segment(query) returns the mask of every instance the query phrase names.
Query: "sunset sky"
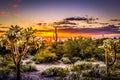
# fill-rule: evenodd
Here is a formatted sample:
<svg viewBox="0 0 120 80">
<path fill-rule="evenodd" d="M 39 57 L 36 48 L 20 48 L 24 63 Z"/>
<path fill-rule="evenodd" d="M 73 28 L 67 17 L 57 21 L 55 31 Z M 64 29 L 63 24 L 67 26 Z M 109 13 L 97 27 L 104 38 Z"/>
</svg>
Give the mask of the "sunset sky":
<svg viewBox="0 0 120 80">
<path fill-rule="evenodd" d="M 120 24 L 120 0 L 0 0 L 0 33 L 2 33 L 6 31 L 10 26 L 11 25 L 18 25 L 22 27 L 32 27 L 37 29 L 40 31 L 35 35 L 40 36 L 46 37 L 50 37 L 54 36 L 54 30 L 53 26 L 57 26 L 58 28 L 58 33 L 59 37 L 74 37 L 82 35 L 84 36 L 97 37 L 103 37 L 103 35 L 106 36 L 110 37 L 113 36 L 120 36 L 120 32 L 119 28 Z M 57 24 L 52 24 L 55 23 Z"/>
</svg>

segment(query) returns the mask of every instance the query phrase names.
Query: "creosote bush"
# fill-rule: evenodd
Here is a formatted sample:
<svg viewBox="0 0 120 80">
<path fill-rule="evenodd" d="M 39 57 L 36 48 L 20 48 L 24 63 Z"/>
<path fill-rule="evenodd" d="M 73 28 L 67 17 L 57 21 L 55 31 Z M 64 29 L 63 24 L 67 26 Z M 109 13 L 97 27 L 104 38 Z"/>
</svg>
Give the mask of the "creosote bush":
<svg viewBox="0 0 120 80">
<path fill-rule="evenodd" d="M 59 67 L 53 67 L 49 68 L 42 73 L 44 76 L 49 77 L 65 77 L 68 73 L 68 69 L 66 69 Z"/>
<path fill-rule="evenodd" d="M 30 72 L 37 71 L 37 70 L 34 64 L 25 64 L 27 65 L 23 65 L 21 71 L 24 72 Z"/>
<path fill-rule="evenodd" d="M 72 57 L 71 60 L 72 63 L 74 63 L 81 60 L 81 58 L 79 57 Z"/>
<path fill-rule="evenodd" d="M 67 57 L 62 57 L 61 61 L 65 64 L 70 64 L 71 62 L 69 58 Z"/>
<path fill-rule="evenodd" d="M 49 50 L 46 49 L 42 49 L 44 50 L 38 50 L 38 51 L 33 58 L 33 60 L 36 61 L 34 62 L 38 64 L 41 63 L 47 62 L 51 62 L 55 61 L 57 57 L 55 53 L 51 53 Z"/>
<path fill-rule="evenodd" d="M 91 69 L 92 67 L 92 63 L 83 61 L 79 61 L 75 62 L 73 66 L 76 67 L 77 67 L 82 70 Z"/>
<path fill-rule="evenodd" d="M 0 69 L 0 80 L 7 80 L 8 79 L 9 71 L 7 71 L 4 69 Z"/>
</svg>

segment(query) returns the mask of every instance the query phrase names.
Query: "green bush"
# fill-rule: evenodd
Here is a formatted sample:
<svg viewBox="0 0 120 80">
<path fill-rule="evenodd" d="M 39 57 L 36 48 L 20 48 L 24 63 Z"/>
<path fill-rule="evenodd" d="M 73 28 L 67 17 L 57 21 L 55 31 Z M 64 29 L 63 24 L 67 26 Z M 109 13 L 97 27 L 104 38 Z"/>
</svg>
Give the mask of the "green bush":
<svg viewBox="0 0 120 80">
<path fill-rule="evenodd" d="M 91 80 L 91 78 L 89 77 L 83 77 L 82 80 Z"/>
<path fill-rule="evenodd" d="M 117 77 L 119 77 L 120 79 L 120 72 L 119 71 L 115 71 L 115 74 L 112 76 Z"/>
<path fill-rule="evenodd" d="M 118 53 L 117 56 L 117 60 L 120 60 L 120 53 Z"/>
<path fill-rule="evenodd" d="M 0 69 L 0 80 L 7 80 L 8 78 L 9 72 L 4 69 Z"/>
<path fill-rule="evenodd" d="M 90 70 L 87 74 L 87 78 L 88 77 L 101 78 L 104 78 L 102 79 L 106 78 L 106 67 L 100 67 L 99 64 L 97 64 L 93 66 L 91 70 L 90 68 Z"/>
<path fill-rule="evenodd" d="M 16 68 L 14 64 L 8 64 L 8 66 L 6 66 L 9 71 L 12 72 L 16 70 Z"/>
<path fill-rule="evenodd" d="M 47 62 L 51 62 L 55 60 L 56 60 L 57 57 L 55 53 L 51 53 L 49 50 L 45 49 L 38 51 L 33 58 L 33 59 L 35 62 L 36 63 L 40 64 L 39 63 Z"/>
<path fill-rule="evenodd" d="M 22 65 L 21 71 L 24 72 L 30 72 L 37 71 L 37 70 L 34 64 L 25 64 L 27 65 Z"/>
<path fill-rule="evenodd" d="M 30 54 L 26 54 L 23 58 L 23 60 L 30 59 L 31 57 L 31 55 Z"/>
<path fill-rule="evenodd" d="M 78 62 L 74 63 L 74 66 L 78 66 L 81 70 L 91 69 L 92 67 L 92 63 L 83 61 L 76 61 Z"/>
<path fill-rule="evenodd" d="M 71 62 L 69 58 L 67 57 L 62 57 L 61 61 L 65 64 L 70 64 Z"/>
<path fill-rule="evenodd" d="M 16 68 L 13 62 L 11 56 L 10 58 L 10 54 L 4 54 L 6 55 L 2 56 L 0 63 L 0 68 L 1 68 L 6 71 L 8 72 L 12 72 L 15 71 Z"/>
<path fill-rule="evenodd" d="M 89 58 L 85 59 L 86 61 L 91 62 L 95 62 L 96 61 L 95 58 L 91 57 L 93 58 Z"/>
<path fill-rule="evenodd" d="M 115 68 L 120 69 L 120 61 L 119 59 L 115 65 Z"/>
<path fill-rule="evenodd" d="M 31 60 L 25 62 L 26 64 L 30 64 L 35 63 Z"/>
<path fill-rule="evenodd" d="M 91 62 L 95 62 L 96 61 L 95 58 L 91 58 L 90 61 Z"/>
<path fill-rule="evenodd" d="M 72 58 L 71 59 L 72 64 L 73 63 L 79 61 L 77 60 L 81 60 L 81 58 L 79 57 L 74 57 Z"/>
<path fill-rule="evenodd" d="M 46 69 L 42 74 L 47 77 L 57 77 L 55 76 L 61 77 L 65 77 L 68 73 L 68 69 L 66 69 L 59 67 L 53 67 Z"/>
<path fill-rule="evenodd" d="M 92 68 L 92 64 L 88 62 L 84 62 L 86 61 L 82 62 L 78 61 L 72 65 L 70 69 L 71 69 L 71 71 L 76 73 L 76 75 L 80 76 L 78 75 L 82 74 L 88 75 L 89 74 L 88 71 Z"/>
<path fill-rule="evenodd" d="M 70 79 L 73 80 L 79 80 L 79 75 L 81 75 L 74 72 L 72 72 L 70 76 Z"/>
</svg>

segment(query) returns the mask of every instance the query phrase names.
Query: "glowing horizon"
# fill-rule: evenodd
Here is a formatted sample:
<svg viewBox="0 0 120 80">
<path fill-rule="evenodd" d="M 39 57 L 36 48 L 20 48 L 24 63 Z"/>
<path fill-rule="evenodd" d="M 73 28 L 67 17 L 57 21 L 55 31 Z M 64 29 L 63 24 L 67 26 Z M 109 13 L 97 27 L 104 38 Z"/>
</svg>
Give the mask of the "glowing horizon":
<svg viewBox="0 0 120 80">
<path fill-rule="evenodd" d="M 54 22 L 56 22 L 58 27 L 58 34 L 60 38 L 63 37 L 63 38 L 67 37 L 74 37 L 82 35 L 82 36 L 91 37 L 98 37 L 100 34 L 100 38 L 103 34 L 110 37 L 111 36 L 119 36 L 120 32 L 119 28 L 120 26 L 120 9 L 119 11 L 120 5 L 119 6 L 120 1 L 118 0 L 108 0 L 110 1 L 104 0 L 68 0 L 43 0 L 10 0 L 1 0 L 0 3 L 0 33 L 3 34 L 10 26 L 11 25 L 17 25 L 23 27 L 31 27 L 40 31 L 40 32 L 35 34 L 38 36 L 47 37 L 53 37 L 54 33 L 54 25 L 55 27 Z"/>
</svg>

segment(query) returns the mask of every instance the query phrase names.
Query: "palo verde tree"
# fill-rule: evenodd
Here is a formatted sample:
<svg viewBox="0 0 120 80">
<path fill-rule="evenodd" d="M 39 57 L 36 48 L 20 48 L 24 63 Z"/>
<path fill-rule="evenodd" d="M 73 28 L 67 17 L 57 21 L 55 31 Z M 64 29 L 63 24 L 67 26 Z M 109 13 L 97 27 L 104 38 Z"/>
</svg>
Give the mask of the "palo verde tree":
<svg viewBox="0 0 120 80">
<path fill-rule="evenodd" d="M 103 49 L 104 49 L 105 53 L 105 62 L 107 71 L 106 69 L 106 73 L 108 78 L 110 75 L 109 69 L 113 66 L 112 65 L 116 64 L 115 63 L 117 58 L 116 59 L 117 55 L 116 57 L 117 52 L 117 48 L 119 41 L 120 40 L 111 39 L 107 39 L 103 41 L 103 45 L 99 47 Z"/>
<path fill-rule="evenodd" d="M 31 28 L 25 28 L 25 29 L 18 26 L 11 26 L 7 32 L 3 35 L 2 35 L 0 39 L 1 45 L 2 46 L 7 47 L 5 48 L 11 51 L 11 56 L 14 63 L 16 67 L 17 80 L 21 80 L 20 73 L 21 63 L 22 59 L 27 53 L 30 47 L 34 47 L 33 46 L 37 48 L 38 47 L 40 46 L 40 42 L 38 41 L 41 41 L 32 34 L 34 34 L 36 30 L 34 30 Z"/>
</svg>

